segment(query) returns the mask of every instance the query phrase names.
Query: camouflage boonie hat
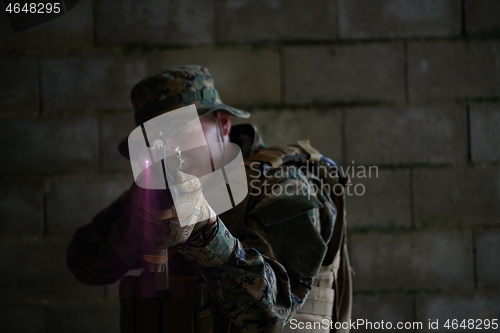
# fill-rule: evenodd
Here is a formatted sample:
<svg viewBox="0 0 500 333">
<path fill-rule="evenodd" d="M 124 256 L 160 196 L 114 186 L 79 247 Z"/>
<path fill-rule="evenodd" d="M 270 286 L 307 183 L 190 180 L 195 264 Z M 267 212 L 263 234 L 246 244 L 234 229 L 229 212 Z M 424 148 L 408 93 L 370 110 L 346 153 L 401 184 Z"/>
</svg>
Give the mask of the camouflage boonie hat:
<svg viewBox="0 0 500 333">
<path fill-rule="evenodd" d="M 250 113 L 230 106 L 222 102 L 214 85 L 213 79 L 207 68 L 197 65 L 186 65 L 184 66 L 170 67 L 155 75 L 144 78 L 134 86 L 131 92 L 131 100 L 135 111 L 134 114 L 135 123 L 138 126 L 160 115 L 179 108 L 193 104 L 195 104 L 199 117 L 214 111 L 221 111 L 235 116 L 241 118 L 250 118 Z M 129 159 L 128 144 L 127 136 L 119 143 L 118 148 L 120 154 Z"/>
<path fill-rule="evenodd" d="M 234 108 L 223 103 L 214 87 L 214 82 L 212 77 L 207 68 L 196 65 L 188 65 L 168 68 L 158 74 L 145 78 L 135 85 L 131 92 L 131 98 L 135 111 L 134 116 L 137 126 L 159 115 L 188 105 L 195 104 L 198 111 L 199 116 L 215 111 L 222 111 L 241 118 L 249 118 L 251 113 Z"/>
</svg>

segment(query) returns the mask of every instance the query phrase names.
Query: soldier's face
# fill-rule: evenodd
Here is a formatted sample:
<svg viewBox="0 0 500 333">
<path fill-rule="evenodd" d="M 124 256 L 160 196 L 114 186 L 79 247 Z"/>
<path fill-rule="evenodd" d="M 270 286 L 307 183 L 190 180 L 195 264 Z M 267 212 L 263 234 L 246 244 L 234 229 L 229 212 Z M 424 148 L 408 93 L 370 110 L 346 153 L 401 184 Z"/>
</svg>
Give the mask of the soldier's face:
<svg viewBox="0 0 500 333">
<path fill-rule="evenodd" d="M 212 155 L 215 169 L 219 168 L 224 164 L 223 157 L 224 149 L 222 146 L 222 142 L 228 142 L 229 138 L 228 136 L 231 124 L 229 115 L 221 112 L 214 112 L 200 117 L 200 121 L 206 142 L 210 147 L 210 152 Z"/>
<path fill-rule="evenodd" d="M 229 130 L 231 125 L 230 118 L 227 114 L 222 113 L 213 112 L 199 118 L 202 132 L 198 126 L 188 126 L 175 134 L 175 140 L 167 140 L 167 147 L 178 146 L 182 153 L 182 157 L 186 159 L 186 164 L 181 171 L 200 177 L 212 172 L 212 159 L 214 169 L 220 168 L 224 163 L 223 159 L 224 149 L 221 144 L 221 132 L 224 137 L 224 141 L 228 142 L 228 138 Z"/>
</svg>

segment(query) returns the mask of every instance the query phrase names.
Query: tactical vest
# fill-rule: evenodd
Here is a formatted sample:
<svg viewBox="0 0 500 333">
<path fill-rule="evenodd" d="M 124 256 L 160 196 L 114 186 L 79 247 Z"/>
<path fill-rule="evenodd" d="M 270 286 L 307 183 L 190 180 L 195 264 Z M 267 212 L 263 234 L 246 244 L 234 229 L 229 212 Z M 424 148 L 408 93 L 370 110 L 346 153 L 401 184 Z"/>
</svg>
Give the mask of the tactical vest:
<svg viewBox="0 0 500 333">
<path fill-rule="evenodd" d="M 119 289 L 121 306 L 120 313 L 121 333 L 163 333 L 167 332 L 200 333 L 238 332 L 216 305 L 201 300 L 207 298 L 206 287 L 198 275 L 170 276 L 171 300 L 161 300 L 142 297 L 144 285 L 148 284 L 148 275 L 146 271 L 139 277 L 126 276 L 122 278 Z M 304 325 L 308 323 L 320 322 L 324 319 L 334 322 L 348 322 L 351 317 L 352 299 L 352 277 L 347 248 L 344 194 L 338 195 L 332 191 L 330 196 L 337 210 L 337 215 L 332 237 L 327 247 L 321 267 L 315 277 L 310 295 L 294 317 L 297 323 Z M 317 163 L 322 159 L 322 155 L 310 145 L 308 140 L 303 140 L 296 145 L 271 147 L 260 151 L 245 159 L 247 178 L 255 177 L 256 169 L 262 174 L 293 161 Z M 232 234 L 237 238 L 241 235 L 243 228 L 242 222 L 252 204 L 252 196 L 250 193 L 239 205 L 220 215 L 221 219 Z M 328 183 L 332 189 L 340 184 L 344 186 L 348 179 L 330 177 L 325 168 L 316 168 L 316 176 Z M 350 329 L 320 329 L 310 331 L 317 333 L 330 332 L 347 333 Z M 288 325 L 283 329 L 284 333 L 301 332 Z M 330 168 L 336 168 L 333 162 Z"/>
</svg>

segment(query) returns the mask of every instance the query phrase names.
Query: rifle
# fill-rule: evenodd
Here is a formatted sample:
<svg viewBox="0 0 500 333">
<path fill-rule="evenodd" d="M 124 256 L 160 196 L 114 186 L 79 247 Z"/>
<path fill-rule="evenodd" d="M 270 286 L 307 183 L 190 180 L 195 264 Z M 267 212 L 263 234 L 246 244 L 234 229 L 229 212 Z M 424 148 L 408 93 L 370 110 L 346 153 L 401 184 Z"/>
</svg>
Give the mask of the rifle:
<svg viewBox="0 0 500 333">
<path fill-rule="evenodd" d="M 163 146 L 156 146 L 147 149 L 149 156 L 149 161 L 156 161 L 156 170 L 158 174 L 159 163 L 161 163 L 161 169 L 165 183 L 166 190 L 157 190 L 143 189 L 147 192 L 146 197 L 152 201 L 153 205 L 157 205 L 163 210 L 171 208 L 174 204 L 174 202 L 168 186 L 169 182 L 176 185 L 180 176 L 179 171 L 185 163 L 184 159 L 178 146 L 170 150 Z M 158 247 L 153 243 L 149 243 L 149 253 L 143 256 L 145 261 L 148 262 L 148 269 L 154 276 L 154 297 L 161 299 L 170 299 L 169 275 L 168 264 L 168 248 Z M 144 177 L 147 177 L 148 173 L 153 170 L 153 164 L 145 161 Z"/>
</svg>

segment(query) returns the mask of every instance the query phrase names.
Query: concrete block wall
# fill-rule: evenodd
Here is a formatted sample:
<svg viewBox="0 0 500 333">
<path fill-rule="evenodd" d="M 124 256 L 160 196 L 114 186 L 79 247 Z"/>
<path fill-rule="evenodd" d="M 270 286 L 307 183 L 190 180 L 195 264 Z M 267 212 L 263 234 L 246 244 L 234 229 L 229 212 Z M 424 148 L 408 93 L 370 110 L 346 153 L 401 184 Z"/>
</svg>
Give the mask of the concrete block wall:
<svg viewBox="0 0 500 333">
<path fill-rule="evenodd" d="M 0 146 L 3 153 L 0 168 L 0 245 L 1 269 L 0 332 L 118 332 L 118 305 L 116 286 L 86 286 L 75 280 L 65 266 L 65 249 L 73 233 L 133 182 L 128 162 L 118 155 L 115 145 L 134 128 L 128 92 L 139 79 L 171 65 L 195 63 L 207 66 L 215 77 L 217 89 L 226 103 L 249 110 L 268 144 L 291 143 L 304 137 L 350 172 L 352 183 L 362 185 L 365 193 L 348 197 L 349 246 L 354 270 L 354 317 L 373 321 L 422 321 L 426 327 L 428 320 L 465 319 L 500 319 L 500 40 L 500 6 L 498 0 L 314 0 L 286 1 L 198 0 L 180 1 L 80 0 L 75 8 L 53 21 L 13 34 L 4 11 L 0 13 Z M 363 167 L 377 167 L 370 177 L 358 171 Z"/>
</svg>

